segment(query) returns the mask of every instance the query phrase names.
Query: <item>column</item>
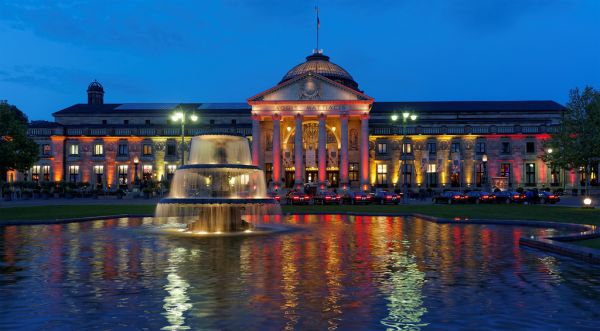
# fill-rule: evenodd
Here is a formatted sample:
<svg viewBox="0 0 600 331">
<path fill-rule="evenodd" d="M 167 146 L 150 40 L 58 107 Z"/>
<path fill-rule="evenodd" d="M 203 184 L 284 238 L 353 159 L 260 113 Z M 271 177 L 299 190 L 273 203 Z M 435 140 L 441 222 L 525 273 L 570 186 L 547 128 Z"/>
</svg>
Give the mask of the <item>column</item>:
<svg viewBox="0 0 600 331">
<path fill-rule="evenodd" d="M 319 116 L 318 142 L 318 168 L 319 168 L 318 172 L 319 180 L 320 184 L 324 183 L 326 179 L 326 163 L 327 159 L 326 142 L 327 141 L 326 134 L 326 116 L 322 112 Z"/>
<path fill-rule="evenodd" d="M 273 124 L 273 140 L 272 145 L 273 163 L 273 181 L 275 185 L 281 185 L 282 172 L 281 171 L 281 136 L 280 131 L 281 121 L 281 117 L 279 114 L 275 114 L 272 116 Z"/>
<path fill-rule="evenodd" d="M 340 177 L 340 181 L 342 185 L 348 185 L 348 170 L 349 172 L 348 165 L 348 114 L 342 114 L 340 118 L 341 118 L 341 148 Z"/>
<path fill-rule="evenodd" d="M 303 180 L 304 168 L 303 155 L 302 132 L 302 125 L 303 117 L 300 113 L 295 116 L 295 139 L 294 143 L 295 163 L 295 183 L 297 187 L 305 182 Z"/>
<path fill-rule="evenodd" d="M 260 116 L 253 114 L 252 117 L 252 164 L 259 167 L 260 161 Z"/>
<path fill-rule="evenodd" d="M 369 141 L 368 137 L 369 133 L 369 125 L 368 121 L 370 116 L 366 113 L 360 116 L 361 124 L 360 151 L 360 179 L 361 189 L 363 189 L 369 185 Z"/>
</svg>

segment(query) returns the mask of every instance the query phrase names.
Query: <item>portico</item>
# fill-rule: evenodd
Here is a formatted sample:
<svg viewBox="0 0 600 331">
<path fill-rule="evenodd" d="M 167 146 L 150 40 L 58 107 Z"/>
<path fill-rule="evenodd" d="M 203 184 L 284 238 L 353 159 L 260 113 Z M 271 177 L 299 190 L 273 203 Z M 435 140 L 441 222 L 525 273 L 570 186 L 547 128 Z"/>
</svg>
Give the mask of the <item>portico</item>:
<svg viewBox="0 0 600 331">
<path fill-rule="evenodd" d="M 270 187 L 300 187 L 307 183 L 315 183 L 322 187 L 326 185 L 336 187 L 369 186 L 369 112 L 374 99 L 357 90 L 357 85 L 346 71 L 328 61 L 328 57 L 321 54 L 314 54 L 306 58 L 306 62 L 294 68 L 284 78 L 278 85 L 247 100 L 252 108 L 252 133 L 253 163 L 266 169 Z M 350 163 L 356 164 L 360 174 L 351 176 Z"/>
</svg>

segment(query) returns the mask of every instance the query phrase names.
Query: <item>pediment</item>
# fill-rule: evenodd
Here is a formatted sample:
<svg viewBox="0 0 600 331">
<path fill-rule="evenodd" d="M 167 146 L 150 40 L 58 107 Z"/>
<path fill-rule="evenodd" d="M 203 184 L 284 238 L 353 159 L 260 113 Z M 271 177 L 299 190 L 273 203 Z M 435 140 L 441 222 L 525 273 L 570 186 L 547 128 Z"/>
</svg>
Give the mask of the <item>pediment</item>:
<svg viewBox="0 0 600 331">
<path fill-rule="evenodd" d="M 251 98 L 248 99 L 248 103 L 264 101 L 343 101 L 368 100 L 373 100 L 372 98 L 358 91 L 354 90 L 334 81 L 315 73 L 307 73 L 305 74 L 280 84 Z"/>
</svg>

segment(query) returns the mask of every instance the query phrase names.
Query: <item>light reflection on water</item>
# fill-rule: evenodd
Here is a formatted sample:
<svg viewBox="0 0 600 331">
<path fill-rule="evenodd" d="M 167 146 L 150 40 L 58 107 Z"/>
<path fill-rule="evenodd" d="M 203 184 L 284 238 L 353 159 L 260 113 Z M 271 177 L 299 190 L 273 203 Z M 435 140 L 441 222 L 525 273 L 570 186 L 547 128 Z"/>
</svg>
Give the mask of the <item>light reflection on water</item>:
<svg viewBox="0 0 600 331">
<path fill-rule="evenodd" d="M 184 330 L 189 329 L 274 329 L 297 330 L 322 329 L 399 330 L 440 329 L 554 329 L 559 328 L 596 329 L 600 327 L 600 268 L 565 258 L 559 258 L 518 246 L 518 239 L 525 235 L 545 235 L 548 230 L 497 226 L 437 224 L 421 220 L 384 217 L 323 215 L 319 216 L 298 215 L 271 219 L 270 223 L 288 222 L 303 230 L 256 237 L 186 238 L 143 231 L 153 226 L 153 219 L 121 219 L 47 226 L 0 227 L 0 329 L 142 329 Z"/>
</svg>

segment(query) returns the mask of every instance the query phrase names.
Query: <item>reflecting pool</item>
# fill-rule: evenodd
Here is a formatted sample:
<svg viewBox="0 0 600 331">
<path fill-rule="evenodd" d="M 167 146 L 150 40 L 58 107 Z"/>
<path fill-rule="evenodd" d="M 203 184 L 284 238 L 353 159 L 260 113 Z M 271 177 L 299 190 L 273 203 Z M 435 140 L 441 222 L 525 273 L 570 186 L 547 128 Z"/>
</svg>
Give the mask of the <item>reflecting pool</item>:
<svg viewBox="0 0 600 331">
<path fill-rule="evenodd" d="M 155 227 L 151 218 L 119 219 L 57 225 L 0 227 L 0 329 L 57 329 L 104 330 L 108 329 L 217 330 L 377 330 L 461 329 L 484 330 L 507 329 L 600 329 L 600 267 L 518 246 L 520 236 L 550 234 L 553 230 L 499 226 L 438 224 L 415 218 L 321 215 L 315 216 L 272 217 L 268 222 L 292 224 L 298 230 L 262 236 L 193 238 L 159 234 L 146 230 Z"/>
</svg>

